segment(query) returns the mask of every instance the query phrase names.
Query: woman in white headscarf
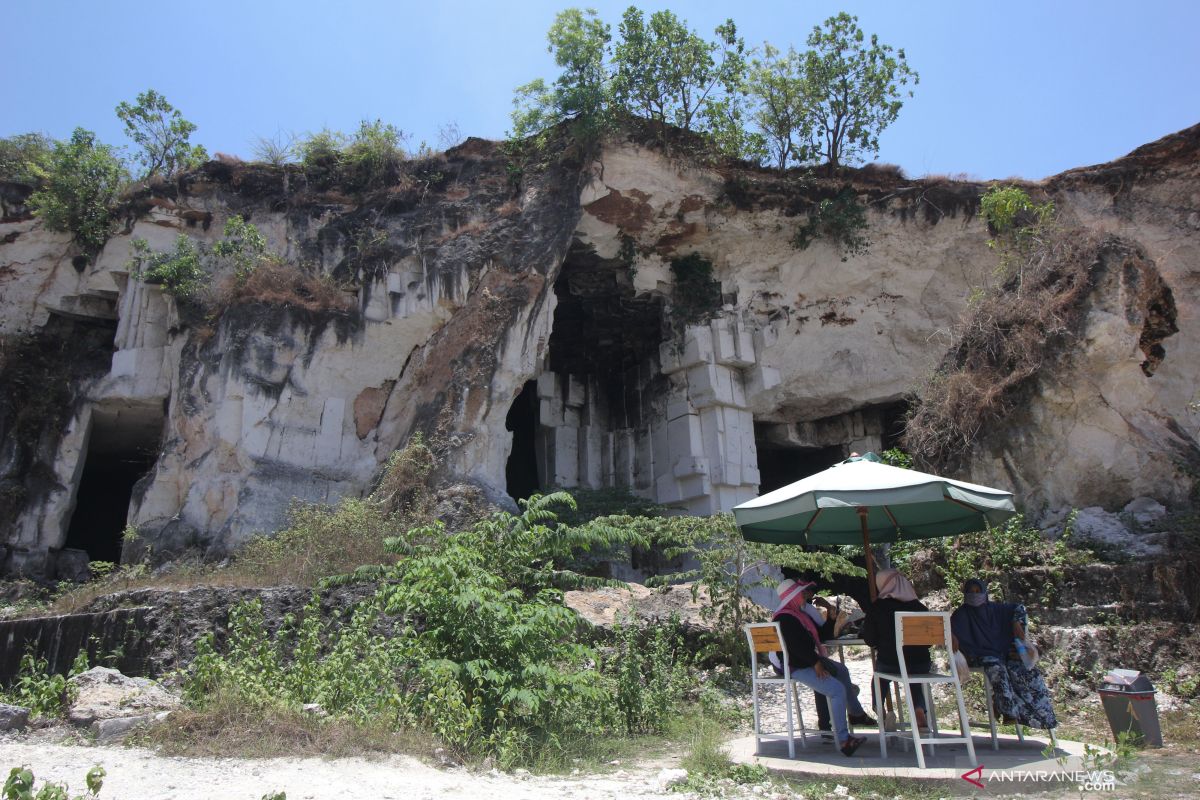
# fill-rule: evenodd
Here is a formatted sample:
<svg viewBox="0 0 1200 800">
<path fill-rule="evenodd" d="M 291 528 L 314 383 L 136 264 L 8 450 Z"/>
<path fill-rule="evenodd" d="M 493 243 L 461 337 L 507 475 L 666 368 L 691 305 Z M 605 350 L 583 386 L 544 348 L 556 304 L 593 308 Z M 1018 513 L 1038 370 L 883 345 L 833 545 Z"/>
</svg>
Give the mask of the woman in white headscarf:
<svg viewBox="0 0 1200 800">
<path fill-rule="evenodd" d="M 915 590 L 910 581 L 896 569 L 885 569 L 876 573 L 877 598 L 868 610 L 864 623 L 862 635 L 865 642 L 876 651 L 876 672 L 900 673 L 900 669 L 897 657 L 894 614 L 899 611 L 912 612 L 924 612 L 930 610 L 917 597 Z M 902 650 L 908 673 L 929 673 L 932 668 L 929 646 L 906 646 Z M 924 692 L 919 690 L 913 693 L 916 721 L 920 728 L 927 728 Z M 881 680 L 880 686 L 885 698 L 889 694 L 890 682 Z"/>
</svg>

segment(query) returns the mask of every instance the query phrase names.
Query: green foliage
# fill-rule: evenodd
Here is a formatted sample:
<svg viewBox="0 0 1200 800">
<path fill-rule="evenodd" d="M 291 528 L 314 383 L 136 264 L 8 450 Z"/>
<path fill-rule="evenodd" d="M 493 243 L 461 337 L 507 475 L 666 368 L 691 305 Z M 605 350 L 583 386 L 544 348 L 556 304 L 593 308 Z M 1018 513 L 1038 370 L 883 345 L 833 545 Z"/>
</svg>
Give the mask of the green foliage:
<svg viewBox="0 0 1200 800">
<path fill-rule="evenodd" d="M 170 104 L 164 96 L 151 89 L 138 95 L 134 105 L 123 101 L 116 108 L 117 116 L 124 122 L 126 135 L 140 148 L 135 158 L 143 167 L 142 180 L 158 175 L 170 176 L 180 171 L 198 166 L 208 159 L 207 151 L 201 146 L 190 144 L 189 139 L 197 126 L 183 118 L 181 113 Z"/>
<path fill-rule="evenodd" d="M 746 593 L 757 587 L 774 587 L 774 581 L 766 575 L 770 567 L 790 568 L 805 572 L 815 572 L 827 577 L 835 573 L 864 576 L 864 571 L 840 555 L 802 550 L 798 547 L 764 544 L 745 541 L 730 514 L 721 514 L 709 518 L 687 517 L 670 517 L 658 521 L 657 543 L 667 557 L 690 556 L 699 563 L 695 568 L 656 578 L 651 582 L 660 584 L 678 581 L 694 581 L 693 594 L 697 599 L 702 588 L 709 598 L 700 614 L 714 626 L 714 631 L 706 636 L 701 656 L 706 659 L 724 662 L 738 670 L 746 669 L 744 625 L 756 621 L 757 608 L 746 599 Z"/>
<path fill-rule="evenodd" d="M 612 28 L 600 20 L 595 11 L 572 8 L 559 13 L 547 34 L 548 50 L 554 54 L 556 65 L 563 70 L 550 86 L 540 78 L 518 87 L 515 92 L 512 137 L 519 139 L 538 134 L 559 123 L 569 120 L 574 135 L 581 143 L 590 144 L 604 134 L 612 125 L 612 84 L 605 64 Z"/>
<path fill-rule="evenodd" d="M 1170 693 L 1185 699 L 1194 699 L 1200 697 L 1200 675 L 1193 666 L 1191 669 L 1182 669 L 1178 667 L 1171 667 L 1164 670 L 1161 677 L 1161 682 Z"/>
<path fill-rule="evenodd" d="M 899 448 L 891 448 L 878 454 L 882 462 L 890 466 L 906 469 L 912 469 L 914 465 L 911 456 Z"/>
<path fill-rule="evenodd" d="M 995 274 L 1002 280 L 1015 275 L 1018 281 L 1016 288 L 1019 294 L 1027 263 L 1044 249 L 1054 229 L 1055 206 L 1052 200 L 1038 205 L 1019 187 L 994 184 L 980 199 L 981 213 L 994 237 L 988 240 L 988 245 L 999 252 L 1000 262 Z"/>
<path fill-rule="evenodd" d="M 7 181 L 25 184 L 36 185 L 43 179 L 39 167 L 49 159 L 54 146 L 54 141 L 42 133 L 26 133 L 0 139 L 0 181 Z"/>
<path fill-rule="evenodd" d="M 857 24 L 857 17 L 842 12 L 826 20 L 823 28 L 816 25 L 806 41 L 810 49 L 804 55 L 804 74 L 808 123 L 803 127 L 808 135 L 810 152 L 823 154 L 832 175 L 838 166 L 877 152 L 879 135 L 896 119 L 903 104 L 904 86 L 919 83 L 919 74 L 908 67 L 904 51 L 882 44 L 874 34 L 867 38 Z"/>
<path fill-rule="evenodd" d="M 615 100 L 623 110 L 651 120 L 691 130 L 708 118 L 711 103 L 740 91 L 746 68 L 744 40 L 737 36 L 736 26 L 730 19 L 715 29 L 716 41 L 706 41 L 669 10 L 654 12 L 647 23 L 641 10 L 631 5 L 624 13 L 620 27 L 621 39 L 613 51 Z"/>
<path fill-rule="evenodd" d="M 5 702 L 29 708 L 33 717 L 54 717 L 60 715 L 65 703 L 69 701 L 67 677 L 60 674 L 49 673 L 47 659 L 36 657 L 33 652 L 26 652 L 21 658 L 16 679 L 12 685 L 0 695 Z"/>
<path fill-rule="evenodd" d="M 685 651 L 676 618 L 645 631 L 630 621 L 616 626 L 614 646 L 605 663 L 606 671 L 613 676 L 613 692 L 617 711 L 623 721 L 625 732 L 629 734 L 662 734 L 675 716 L 685 694 L 691 686 L 690 657 Z"/>
<path fill-rule="evenodd" d="M 357 132 L 351 138 L 340 132 L 323 130 L 300 141 L 297 148 L 305 174 L 314 185 L 325 187 L 340 185 L 352 191 L 368 191 L 381 188 L 398 180 L 400 164 L 408 158 L 402 143 L 408 138 L 398 127 L 378 120 L 372 121 L 363 120 Z"/>
<path fill-rule="evenodd" d="M 226 221 L 223 232 L 223 238 L 212 247 L 213 254 L 223 261 L 231 268 L 236 281 L 243 283 L 263 261 L 269 257 L 266 239 L 254 225 L 248 223 L 239 215 L 234 215 Z"/>
<path fill-rule="evenodd" d="M 15 767 L 10 770 L 9 775 L 3 787 L 3 800 L 68 800 L 68 785 L 55 783 L 43 783 L 42 787 L 35 792 L 35 776 L 28 767 Z M 99 795 L 106 772 L 102 766 L 96 765 L 87 772 L 85 779 L 87 790 L 86 794 L 77 795 L 70 800 L 91 800 Z"/>
<path fill-rule="evenodd" d="M 674 282 L 670 312 L 673 327 L 678 335 L 689 325 L 707 321 L 721 308 L 721 283 L 713 278 L 713 266 L 711 260 L 697 253 L 671 259 L 671 266 Z"/>
<path fill-rule="evenodd" d="M 823 199 L 809 210 L 808 220 L 797 229 L 792 241 L 793 245 L 802 250 L 807 248 L 813 241 L 825 237 L 839 248 L 842 261 L 847 261 L 849 257 L 863 255 L 868 252 L 870 243 L 865 234 L 867 227 L 866 210 L 851 187 L 845 187 L 835 197 Z"/>
<path fill-rule="evenodd" d="M 983 532 L 961 535 L 954 538 L 900 542 L 892 545 L 890 550 L 893 561 L 902 572 L 908 570 L 908 562 L 919 550 L 932 549 L 935 568 L 946 584 L 952 604 L 961 604 L 963 582 L 971 578 L 979 578 L 988 583 L 990 596 L 995 600 L 1015 602 L 1035 602 L 1044 607 L 1053 602 L 1063 580 L 1067 566 L 1088 562 L 1092 556 L 1089 551 L 1072 547 L 1072 528 L 1074 513 L 1069 517 L 1061 534 L 1051 541 L 1038 529 L 1027 522 L 1024 515 L 1017 514 L 1003 524 Z M 1040 586 L 1041 593 L 1034 598 L 1018 598 L 1014 590 L 1013 579 L 1016 571 L 1026 567 L 1046 567 L 1050 573 Z"/>
<path fill-rule="evenodd" d="M 767 153 L 778 169 L 783 170 L 793 162 L 803 163 L 809 160 L 808 148 L 811 119 L 807 113 L 808 109 L 803 56 L 790 46 L 785 54 L 769 44 L 764 44 L 762 57 L 752 61 L 748 76 L 748 92 L 756 101 L 751 118 L 762 132 Z"/>
<path fill-rule="evenodd" d="M 238 214 L 226 220 L 222 239 L 209 248 L 183 233 L 177 236 L 173 250 L 164 252 L 152 250 L 145 239 L 134 239 L 132 243 L 132 257 L 126 266 L 135 277 L 148 283 L 161 284 L 164 290 L 177 298 L 197 299 L 210 283 L 210 276 L 224 272 L 232 275 L 235 284 L 243 285 L 261 265 L 278 258 L 268 251 L 266 239 L 253 224 L 248 223 Z"/>
<path fill-rule="evenodd" d="M 69 141 L 56 143 L 48 158 L 32 167 L 42 186 L 30 196 L 29 204 L 50 229 L 72 233 L 77 244 L 89 255 L 98 252 L 107 240 L 113 224 L 112 210 L 127 174 L 111 147 L 97 142 L 94 133 L 77 127 Z"/>
<path fill-rule="evenodd" d="M 407 155 L 402 145 L 406 137 L 400 129 L 377 119 L 373 122 L 363 121 L 344 151 L 341 178 L 349 188 L 362 191 L 378 188 L 395 181 L 398 175 L 399 164 L 406 159 Z"/>
<path fill-rule="evenodd" d="M 209 276 L 202 263 L 203 251 L 193 238 L 181 233 L 176 238 L 173 250 L 164 252 L 152 250 L 145 239 L 137 238 L 132 241 L 132 256 L 126 267 L 134 277 L 147 283 L 160 284 L 166 292 L 178 298 L 194 298 L 209 285 Z"/>
<path fill-rule="evenodd" d="M 356 608 L 349 622 L 322 624 L 316 597 L 300 620 L 287 619 L 275 637 L 267 632 L 260 603 L 242 605 L 231 615 L 225 653 L 218 653 L 211 637 L 201 644 L 185 685 L 185 699 L 197 706 L 231 691 L 249 703 L 295 705 L 317 701 L 331 715 L 362 721 L 383 721 L 392 726 L 428 727 L 450 747 L 465 755 L 494 755 L 504 766 L 551 758 L 616 726 L 612 686 L 621 682 L 598 671 L 599 654 L 575 640 L 577 616 L 563 604 L 562 587 L 608 585 L 556 565 L 581 550 L 635 541 L 636 536 L 595 523 L 579 530 L 555 525 L 554 504 L 572 504 L 567 494 L 530 498 L 521 514 L 497 513 L 462 532 L 447 534 L 440 524 L 415 528 L 388 541 L 388 548 L 403 559 L 383 568 L 381 585 L 374 598 Z M 646 703 L 661 702 L 660 685 L 652 681 L 646 693 Z M 378 632 L 385 618 L 391 635 Z"/>
</svg>

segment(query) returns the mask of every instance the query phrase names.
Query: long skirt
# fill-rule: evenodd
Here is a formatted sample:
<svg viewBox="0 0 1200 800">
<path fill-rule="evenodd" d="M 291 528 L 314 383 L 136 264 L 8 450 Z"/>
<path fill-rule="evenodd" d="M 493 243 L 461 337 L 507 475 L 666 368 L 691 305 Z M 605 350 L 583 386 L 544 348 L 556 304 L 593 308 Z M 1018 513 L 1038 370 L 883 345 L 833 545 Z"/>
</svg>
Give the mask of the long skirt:
<svg viewBox="0 0 1200 800">
<path fill-rule="evenodd" d="M 1051 729 L 1057 727 L 1057 721 L 1051 702 L 1050 695 L 1039 670 L 1035 667 L 1029 668 L 1019 661 L 986 659 L 983 668 L 991 685 L 997 716 L 1014 720 L 1025 727 Z"/>
</svg>

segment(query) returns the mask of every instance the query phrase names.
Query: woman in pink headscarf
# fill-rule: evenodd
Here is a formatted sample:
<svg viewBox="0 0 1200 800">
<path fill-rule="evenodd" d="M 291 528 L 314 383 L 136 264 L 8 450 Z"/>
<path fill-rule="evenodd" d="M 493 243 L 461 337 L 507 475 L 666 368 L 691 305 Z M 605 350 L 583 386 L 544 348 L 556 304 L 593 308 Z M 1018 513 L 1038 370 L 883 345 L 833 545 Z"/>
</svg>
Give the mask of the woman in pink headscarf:
<svg viewBox="0 0 1200 800">
<path fill-rule="evenodd" d="M 808 600 L 804 591 L 813 589 L 813 584 L 802 584 L 789 579 L 782 582 L 777 589 L 780 599 L 780 605 L 772 619 L 779 623 L 793 678 L 828 699 L 833 727 L 838 746 L 845 755 L 850 756 L 865 742 L 865 738 L 850 735 L 847 720 L 848 691 L 846 687 L 835 673 L 835 662 L 830 661 L 822 645 L 815 620 L 804 610 Z M 854 697 L 853 702 L 861 715 L 862 710 Z"/>
<path fill-rule="evenodd" d="M 877 598 L 870 608 L 865 620 L 862 634 L 864 641 L 876 651 L 876 672 L 900 673 L 897 657 L 894 614 L 899 611 L 924 612 L 930 610 L 917 597 L 914 587 L 906 577 L 895 569 L 885 569 L 876 573 Z M 904 661 L 910 674 L 927 673 L 933 669 L 928 646 L 907 646 L 903 648 Z M 919 727 L 927 728 L 924 691 L 913 692 L 916 720 Z M 886 699 L 890 686 L 890 682 L 881 680 L 881 689 Z"/>
</svg>

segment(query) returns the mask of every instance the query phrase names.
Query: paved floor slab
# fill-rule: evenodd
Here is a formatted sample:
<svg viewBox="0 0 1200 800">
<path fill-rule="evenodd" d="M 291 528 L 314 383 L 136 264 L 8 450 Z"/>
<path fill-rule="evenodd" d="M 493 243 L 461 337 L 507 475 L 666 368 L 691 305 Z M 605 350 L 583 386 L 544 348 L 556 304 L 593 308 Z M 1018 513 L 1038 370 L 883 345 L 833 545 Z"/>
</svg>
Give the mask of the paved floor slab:
<svg viewBox="0 0 1200 800">
<path fill-rule="evenodd" d="M 787 741 L 764 741 L 757 753 L 754 736 L 737 739 L 729 744 L 731 758 L 738 763 L 757 763 L 777 771 L 799 775 L 825 777 L 850 776 L 883 776 L 937 780 L 957 779 L 974 769 L 964 744 L 940 745 L 926 751 L 926 770 L 919 769 L 910 740 L 906 751 L 899 738 L 889 738 L 887 758 L 881 758 L 878 734 L 859 730 L 858 734 L 868 738 L 853 757 L 848 758 L 840 753 L 832 742 L 810 732 L 807 748 L 796 742 L 796 758 L 788 759 Z M 1053 776 L 1059 776 L 1088 771 L 1084 743 L 1060 740 L 1051 756 L 1045 753 L 1049 740 L 1046 736 L 1026 735 L 1024 743 L 1011 735 L 998 735 L 998 749 L 993 751 L 990 736 L 976 733 L 972 738 L 981 774 L 971 776 L 984 783 L 1008 782 L 1015 787 L 1025 782 L 1054 780 Z"/>
</svg>

